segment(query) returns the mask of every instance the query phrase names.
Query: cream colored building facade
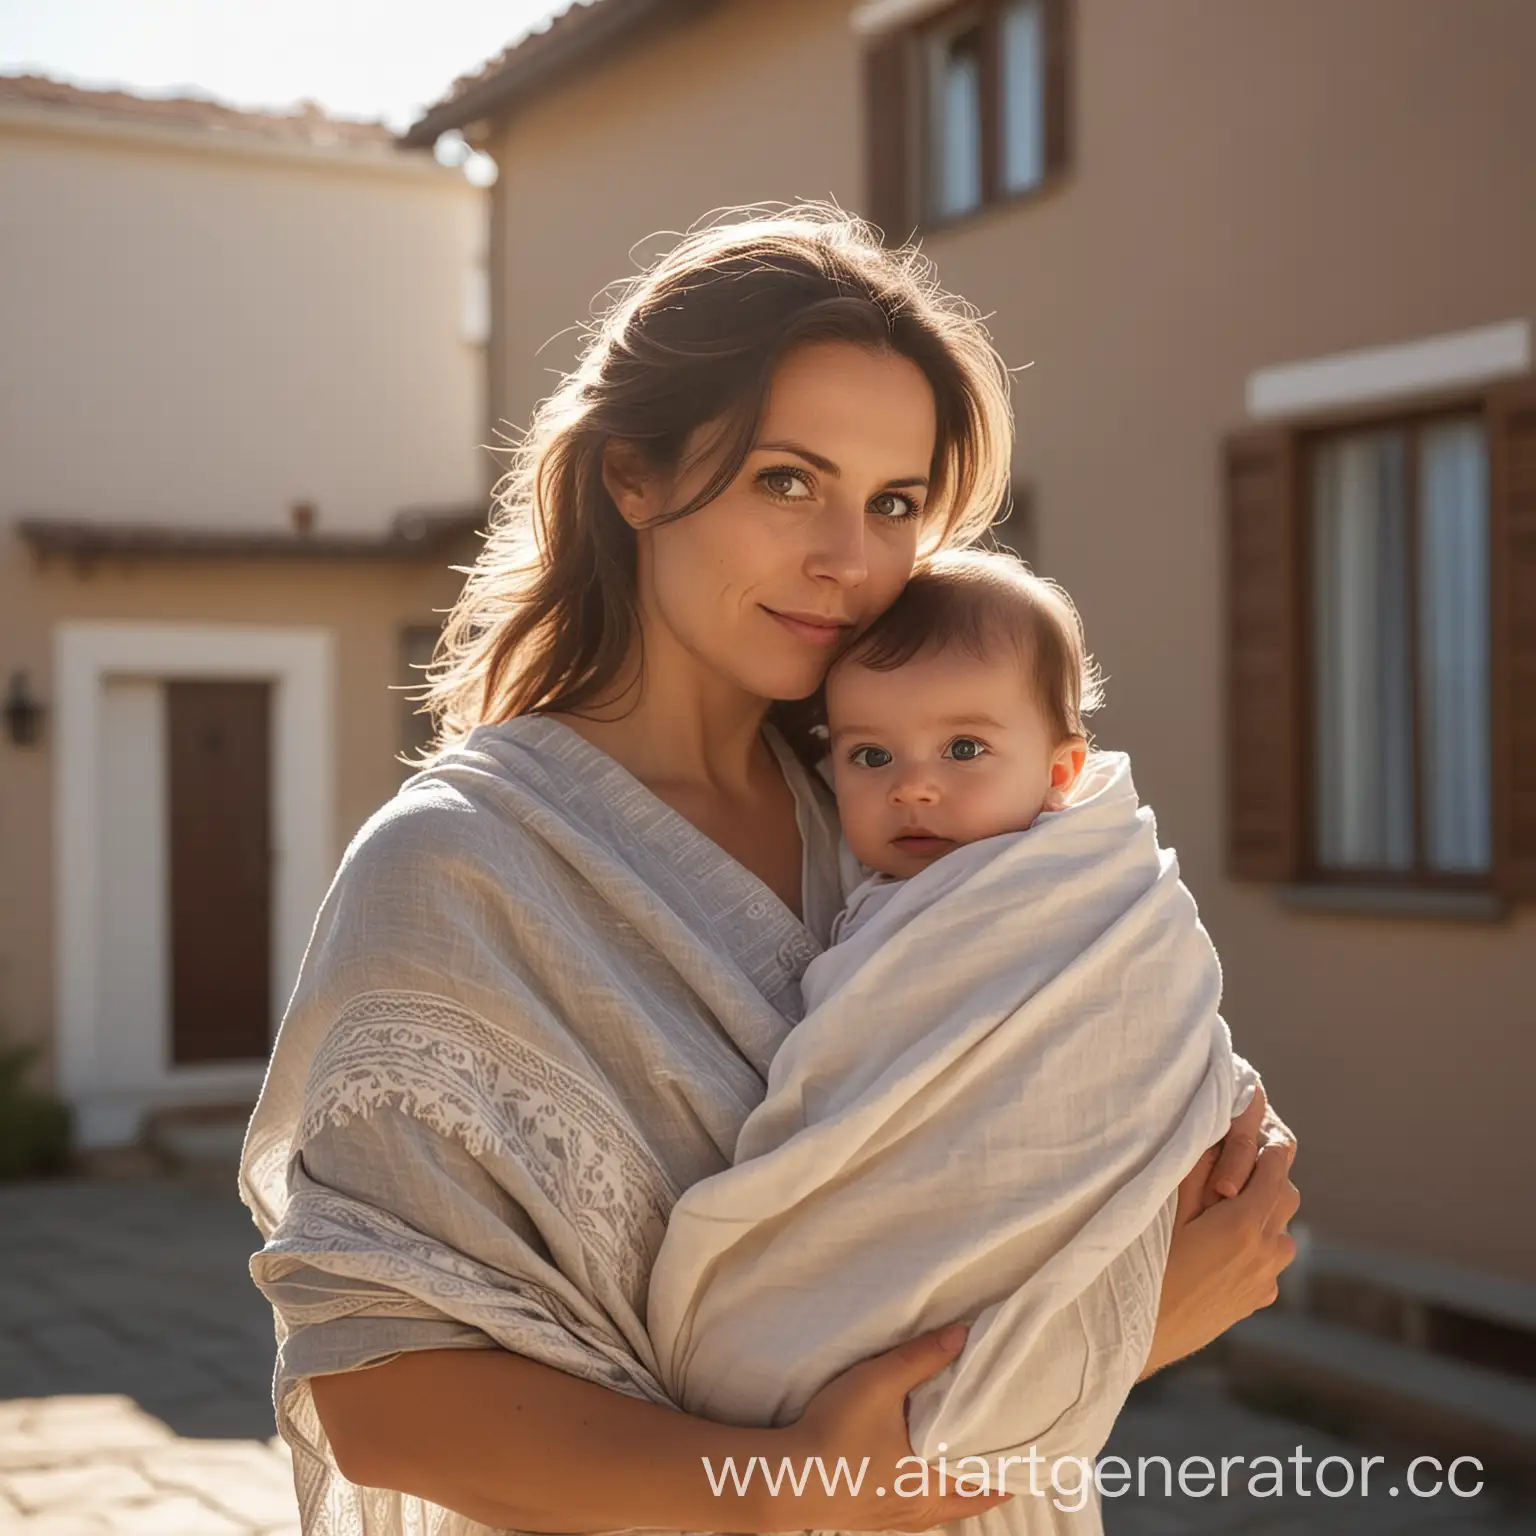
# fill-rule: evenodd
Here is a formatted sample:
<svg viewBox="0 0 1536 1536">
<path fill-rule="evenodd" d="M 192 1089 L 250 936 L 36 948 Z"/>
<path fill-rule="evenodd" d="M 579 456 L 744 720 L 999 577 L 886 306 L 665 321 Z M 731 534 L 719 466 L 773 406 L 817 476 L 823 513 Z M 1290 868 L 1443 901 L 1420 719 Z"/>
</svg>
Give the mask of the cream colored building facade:
<svg viewBox="0 0 1536 1536">
<path fill-rule="evenodd" d="M 712 208 L 761 200 L 827 197 L 919 233 L 944 282 L 980 307 L 1016 376 L 1017 472 L 1030 516 L 1018 539 L 1077 599 L 1109 686 L 1099 739 L 1126 750 L 1222 953 L 1233 1034 L 1300 1135 L 1303 1215 L 1326 1238 L 1536 1281 L 1536 1208 L 1520 1134 L 1536 1064 L 1536 911 L 1527 900 L 1536 826 L 1536 542 L 1536 413 L 1527 410 L 1536 304 L 1535 98 L 1525 65 L 1536 50 L 1536 9 L 1495 0 L 1260 0 L 1062 3 L 941 5 L 924 0 L 601 0 L 570 12 L 458 85 L 411 133 L 420 145 L 456 125 L 494 155 L 492 414 L 520 424 L 580 342 L 574 328 L 601 287 Z M 1445 650 L 1453 692 L 1467 699 L 1465 789 L 1382 826 L 1360 823 L 1414 772 L 1454 777 L 1449 748 L 1415 705 L 1427 756 L 1417 769 L 1370 669 L 1420 689 L 1404 660 L 1362 659 L 1323 623 L 1317 534 L 1322 466 L 1372 465 L 1374 499 L 1349 527 L 1395 527 L 1405 504 L 1383 477 L 1406 450 L 1416 456 L 1420 530 L 1451 527 L 1444 569 L 1470 572 L 1457 609 L 1472 638 Z M 1404 634 L 1379 572 L 1329 613 L 1377 612 Z M 1387 776 L 1365 793 L 1325 779 L 1330 751 Z M 1321 702 L 1328 656 L 1349 672 L 1358 708 Z M 1036 71 L 1021 101 L 998 101 L 1006 70 Z M 1342 854 L 1323 833 L 1325 802 L 1345 828 Z M 1375 745 L 1336 734 L 1368 717 Z M 1293 581 L 1267 609 L 1264 582 Z"/>
<path fill-rule="evenodd" d="M 349 835 L 399 783 L 409 708 L 390 687 L 405 680 L 404 657 L 456 590 L 447 564 L 485 508 L 484 295 L 487 196 L 456 171 L 402 151 L 383 127 L 238 112 L 205 103 L 147 101 L 22 78 L 0 83 L 0 686 L 44 711 L 34 744 L 0 734 L 0 1040 L 38 1043 L 86 1148 L 133 1141 L 150 1113 L 179 1105 L 251 1102 L 316 909 Z M 214 756 L 197 769 L 198 751 L 256 760 L 235 800 L 221 799 Z M 232 1033 L 219 1020 L 233 987 L 248 1019 Z M 255 949 L 229 947 L 245 925 Z"/>
</svg>

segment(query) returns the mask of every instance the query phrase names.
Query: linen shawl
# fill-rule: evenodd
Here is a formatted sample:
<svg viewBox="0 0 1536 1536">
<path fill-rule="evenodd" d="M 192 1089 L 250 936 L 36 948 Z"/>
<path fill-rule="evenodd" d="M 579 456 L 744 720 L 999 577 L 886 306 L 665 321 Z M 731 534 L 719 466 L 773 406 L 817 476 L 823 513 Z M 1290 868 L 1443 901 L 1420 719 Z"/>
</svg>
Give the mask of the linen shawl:
<svg viewBox="0 0 1536 1536">
<path fill-rule="evenodd" d="M 825 939 L 840 901 L 835 815 L 826 789 L 769 726 L 764 730 L 795 796 L 804 852 L 804 924 L 761 882 L 576 731 L 550 718 L 526 717 L 478 730 L 412 780 L 352 840 L 315 923 L 245 1143 L 240 1188 L 265 1241 L 251 1273 L 274 1307 L 279 1348 L 273 1391 L 279 1429 L 291 1447 L 304 1536 L 467 1536 L 483 1526 L 411 1496 L 354 1486 L 338 1472 L 308 1391 L 308 1375 L 375 1363 L 407 1348 L 499 1346 L 635 1397 L 668 1404 L 643 1319 L 649 1275 L 672 1205 L 686 1186 L 728 1166 L 742 1122 L 762 1097 L 768 1066 L 800 1013 L 799 975 Z"/>
<path fill-rule="evenodd" d="M 923 1330 L 963 1318 L 973 1325 L 963 1354 L 909 1396 L 913 1452 L 930 1461 L 999 1456 L 1095 1457 L 1147 1359 L 1179 1182 L 1252 1094 L 1253 1070 L 1234 1056 L 1219 1008 L 1220 966 L 1171 851 L 1159 848 L 1151 811 L 1140 807 L 1123 754 L 1090 756 L 1075 803 L 1030 828 L 956 849 L 907 881 L 885 884 L 851 935 L 812 961 L 801 983 L 808 1012 L 772 1063 L 765 1100 L 745 1120 L 732 1169 L 694 1184 L 675 1205 L 652 1275 L 647 1319 L 663 1383 L 689 1411 L 735 1423 L 788 1424 L 822 1385 L 853 1363 Z M 989 1533 L 1099 1529 L 1096 1508 L 1064 1521 L 1052 1498 L 1022 1495 L 979 1521 Z M 1007 1487 L 1027 1487 L 1028 1469 L 1014 1466 Z"/>
</svg>

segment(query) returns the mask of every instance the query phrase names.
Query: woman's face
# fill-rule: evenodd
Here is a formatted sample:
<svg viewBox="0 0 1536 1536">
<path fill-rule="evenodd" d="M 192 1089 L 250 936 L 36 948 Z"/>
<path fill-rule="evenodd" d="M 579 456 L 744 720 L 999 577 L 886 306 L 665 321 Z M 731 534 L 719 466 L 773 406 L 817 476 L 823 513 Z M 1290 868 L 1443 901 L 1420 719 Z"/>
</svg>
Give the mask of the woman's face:
<svg viewBox="0 0 1536 1536">
<path fill-rule="evenodd" d="M 704 669 L 758 699 L 800 699 L 815 691 L 838 649 L 894 601 L 911 573 L 924 514 L 937 427 L 933 390 L 918 365 L 895 353 L 875 353 L 850 342 L 806 343 L 787 354 L 773 380 L 758 436 L 740 471 L 723 493 L 696 513 L 654 529 L 643 526 L 657 515 L 685 504 L 706 482 L 719 457 L 690 458 L 714 434 L 712 425 L 699 429 L 685 447 L 680 475 L 666 480 L 648 473 L 616 443 L 605 460 L 605 480 L 622 514 L 637 528 L 639 592 L 648 659 L 680 649 Z"/>
</svg>

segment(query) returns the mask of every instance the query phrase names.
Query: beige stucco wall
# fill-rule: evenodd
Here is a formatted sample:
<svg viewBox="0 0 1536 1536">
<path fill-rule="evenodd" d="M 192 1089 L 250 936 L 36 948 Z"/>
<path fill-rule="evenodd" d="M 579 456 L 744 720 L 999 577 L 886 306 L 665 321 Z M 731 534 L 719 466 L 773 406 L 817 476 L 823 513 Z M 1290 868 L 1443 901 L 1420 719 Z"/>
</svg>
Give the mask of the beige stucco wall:
<svg viewBox="0 0 1536 1536">
<path fill-rule="evenodd" d="M 1243 419 L 1245 378 L 1266 365 L 1536 315 L 1536 210 L 1528 168 L 1536 111 L 1525 62 L 1536 52 L 1536 9 L 1513 0 L 1163 1 L 1154 7 L 1079 0 L 1074 164 L 1070 182 L 1044 199 L 988 213 L 925 242 L 945 281 L 983 309 L 1017 378 L 1018 471 L 1036 485 L 1041 563 L 1076 595 L 1110 684 L 1101 740 L 1127 749 L 1223 953 L 1233 1031 L 1300 1134 L 1304 1216 L 1323 1231 L 1536 1277 L 1527 1159 L 1508 1150 L 1536 1062 L 1536 911 L 1499 925 L 1293 913 L 1265 889 L 1233 887 L 1220 873 L 1224 729 L 1217 445 Z M 630 269 L 630 244 L 723 204 L 769 197 L 830 196 L 858 208 L 862 195 L 859 59 L 843 6 L 810 0 L 739 0 L 524 107 L 497 138 L 500 332 L 493 370 L 498 412 L 518 424 L 571 356 L 590 295 Z"/>
<path fill-rule="evenodd" d="M 855 42 L 827 0 L 725 0 L 701 18 L 530 103 L 490 146 L 501 173 L 494 192 L 496 336 L 491 378 L 493 416 L 523 427 L 533 404 L 576 357 L 593 296 L 669 244 L 665 231 L 680 232 L 718 206 L 823 195 L 835 187 L 849 203 L 857 198 L 861 154 Z"/>
<path fill-rule="evenodd" d="M 59 623 L 102 622 L 286 627 L 329 630 L 334 638 L 334 783 L 313 786 L 315 794 L 329 797 L 336 846 L 327 852 L 331 866 L 361 823 L 394 792 L 406 770 L 394 758 L 401 750 L 406 702 L 391 686 L 403 683 L 400 634 L 405 625 L 430 624 L 451 603 L 460 579 L 443 563 L 415 565 L 350 562 L 105 562 L 84 573 L 67 561 L 51 560 L 42 569 L 9 532 L 0 543 L 0 639 L 5 668 L 26 668 L 36 694 L 55 709 L 59 692 L 53 670 L 53 636 Z M 0 1039 L 51 1045 L 57 998 L 55 908 L 57 865 L 55 857 L 56 719 L 51 714 L 39 745 L 21 750 L 0 739 Z M 460 562 L 474 558 L 472 543 L 451 557 Z"/>
<path fill-rule="evenodd" d="M 14 531 L 17 519 L 40 516 L 209 528 L 287 528 L 293 500 L 317 502 L 320 532 L 382 533 L 401 509 L 483 504 L 486 483 L 484 345 L 465 330 L 466 290 L 485 258 L 487 195 L 419 153 L 380 165 L 339 149 L 326 154 L 96 122 L 0 103 L 0 689 L 21 668 L 51 713 L 42 745 L 21 751 L 0 737 L 0 1037 L 50 1044 L 58 1000 L 55 949 L 56 630 L 61 623 L 98 620 L 329 628 L 336 644 L 335 780 L 313 788 L 333 803 L 334 859 L 356 828 L 400 781 L 400 628 L 432 623 L 460 580 L 444 568 L 361 562 L 105 562 L 86 575 L 61 560 L 39 569 Z"/>
<path fill-rule="evenodd" d="M 286 526 L 291 501 L 313 499 L 325 529 L 381 529 L 402 506 L 474 499 L 484 480 L 483 348 L 462 335 L 465 289 L 484 256 L 486 194 L 424 155 L 409 156 L 398 170 L 317 157 L 208 151 L 186 137 L 116 139 L 63 131 L 36 112 L 24 123 L 0 114 L 0 208 L 5 209 L 0 361 L 0 520 L 23 514 L 166 522 Z"/>
</svg>

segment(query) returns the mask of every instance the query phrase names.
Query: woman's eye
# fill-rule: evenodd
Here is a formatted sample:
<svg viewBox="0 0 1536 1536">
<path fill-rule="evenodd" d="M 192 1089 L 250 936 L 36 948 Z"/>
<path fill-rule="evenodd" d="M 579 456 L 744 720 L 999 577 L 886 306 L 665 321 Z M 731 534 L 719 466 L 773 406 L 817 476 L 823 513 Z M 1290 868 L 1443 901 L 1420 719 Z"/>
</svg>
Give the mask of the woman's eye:
<svg viewBox="0 0 1536 1536">
<path fill-rule="evenodd" d="M 956 739 L 950 744 L 949 753 L 957 761 L 971 761 L 988 751 L 986 746 L 976 738 L 961 737 Z"/>
<path fill-rule="evenodd" d="M 870 768 L 879 768 L 889 765 L 893 758 L 888 750 L 878 746 L 861 746 L 850 752 L 850 761 L 859 766 Z"/>
<path fill-rule="evenodd" d="M 811 495 L 811 489 L 806 474 L 798 469 L 787 467 L 775 467 L 764 471 L 757 479 L 772 495 L 784 500 L 805 499 Z M 796 487 L 803 491 L 803 495 L 796 494 Z"/>
<path fill-rule="evenodd" d="M 876 496 L 870 503 L 871 509 L 884 519 L 897 522 L 909 520 L 920 515 L 922 509 L 914 499 L 897 492 L 884 492 Z"/>
</svg>

